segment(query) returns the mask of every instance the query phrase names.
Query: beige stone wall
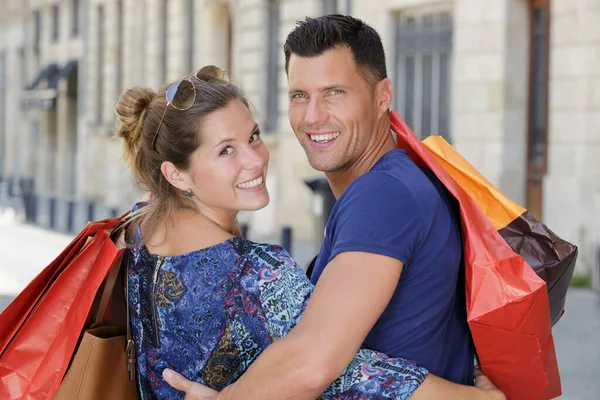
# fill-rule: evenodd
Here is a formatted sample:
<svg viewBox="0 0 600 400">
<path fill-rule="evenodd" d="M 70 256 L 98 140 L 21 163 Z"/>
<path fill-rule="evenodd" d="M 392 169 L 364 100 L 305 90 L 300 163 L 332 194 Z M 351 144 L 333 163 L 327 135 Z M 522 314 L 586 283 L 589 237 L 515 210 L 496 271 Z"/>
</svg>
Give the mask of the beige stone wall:
<svg viewBox="0 0 600 400">
<path fill-rule="evenodd" d="M 20 65 L 19 52 L 24 45 L 25 39 L 21 23 L 22 19 L 21 12 L 15 3 L 5 1 L 1 6 L 14 13 L 11 19 L 6 15 L 0 18 L 0 52 L 3 57 L 5 70 L 0 73 L 4 74 L 4 85 L 1 89 L 3 93 L 4 104 L 0 105 L 4 108 L 2 115 L 6 119 L 1 122 L 4 136 L 2 145 L 7 146 L 1 151 L 5 158 L 0 168 L 5 174 L 9 173 L 17 162 L 21 151 L 21 142 L 17 133 L 21 131 L 22 110 L 19 102 L 12 100 L 20 98 L 21 85 L 26 79 Z M 26 166 L 18 165 L 21 169 Z"/>
<path fill-rule="evenodd" d="M 544 183 L 544 219 L 558 234 L 580 246 L 580 257 L 579 268 L 592 267 L 599 256 L 600 246 L 600 23 L 600 2 L 580 0 L 557 0 L 552 2 L 549 120 L 549 145 L 548 174 Z"/>
<path fill-rule="evenodd" d="M 66 161 L 71 150 L 67 144 L 76 128 L 78 173 L 74 196 L 125 209 L 140 196 L 124 164 L 120 162 L 120 142 L 110 137 L 115 127 L 114 107 L 122 90 L 137 84 L 155 88 L 190 72 L 189 57 L 196 68 L 209 63 L 230 67 L 233 80 L 243 88 L 256 109 L 256 120 L 264 125 L 267 97 L 267 0 L 195 0 L 193 54 L 188 51 L 188 0 L 167 1 L 167 35 L 161 33 L 162 14 L 161 0 L 123 0 L 123 36 L 118 39 L 116 0 L 83 0 L 80 35 L 74 39 L 70 34 L 69 0 L 0 0 L 0 53 L 5 54 L 10 78 L 5 89 L 9 98 L 20 95 L 19 81 L 30 83 L 41 68 L 54 61 L 62 66 L 72 59 L 79 59 L 79 102 L 60 101 L 54 117 L 43 112 L 22 111 L 17 102 L 5 105 L 7 143 L 15 157 L 3 161 L 7 169 L 19 158 L 21 172 L 36 175 L 42 192 L 51 190 L 48 183 L 55 179 L 57 191 L 71 190 Z M 453 18 L 452 92 L 451 133 L 455 146 L 489 179 L 517 203 L 525 204 L 529 49 L 529 18 L 526 0 L 353 0 L 352 14 L 365 20 L 381 33 L 387 54 L 389 74 L 393 76 L 395 15 L 451 10 Z M 544 221 L 559 235 L 580 245 L 582 252 L 582 266 L 591 266 L 600 238 L 600 3 L 596 0 L 552 0 L 548 173 L 544 182 Z M 296 238 L 309 239 L 314 235 L 312 194 L 302 181 L 320 175 L 309 166 L 287 120 L 287 83 L 282 52 L 279 58 L 279 106 L 277 130 L 263 134 L 271 155 L 268 185 L 272 200 L 266 209 L 241 216 L 249 224 L 255 237 L 277 236 L 282 225 L 292 225 Z M 280 0 L 280 25 L 278 36 L 280 47 L 297 20 L 321 13 L 321 0 Z M 38 58 L 31 53 L 33 10 L 41 11 L 43 32 Z M 51 42 L 51 4 L 61 4 L 61 31 L 58 43 Z M 104 7 L 104 54 L 99 58 L 97 8 L 101 3 Z M 51 130 L 58 129 L 58 156 L 51 161 L 46 151 Z M 40 122 L 39 141 L 32 142 L 32 123 Z M 19 68 L 18 48 L 26 48 L 25 68 Z M 75 129 L 66 117 L 75 108 L 79 116 Z M 231 20 L 231 53 L 227 49 L 227 31 Z M 347 1 L 339 0 L 338 9 L 344 13 Z M 166 39 L 167 57 L 162 54 L 162 41 Z M 102 90 L 102 104 L 98 103 L 98 89 Z M 116 79 L 120 61 L 121 80 Z M 58 176 L 46 176 L 54 169 Z M 102 122 L 96 119 L 101 108 Z M 105 60 L 99 70 L 99 59 Z"/>
<path fill-rule="evenodd" d="M 265 209 L 252 213 L 246 213 L 242 218 L 248 222 L 255 237 L 265 237 L 279 234 L 279 229 L 285 225 L 293 226 L 295 237 L 302 239 L 312 239 L 313 231 L 312 196 L 310 190 L 303 184 L 304 179 L 318 175 L 308 164 L 301 148 L 297 142 L 289 124 L 287 116 L 288 97 L 287 92 L 287 79 L 284 68 L 285 60 L 282 51 L 279 56 L 279 68 L 278 83 L 279 94 L 277 131 L 263 133 L 271 154 L 267 183 L 272 202 Z M 264 125 L 265 114 L 260 110 L 266 110 L 267 55 L 264 43 L 267 43 L 267 17 L 266 0 L 239 1 L 234 9 L 234 75 L 236 82 L 242 86 L 257 111 L 256 119 Z M 317 0 L 300 1 L 296 0 L 281 0 L 280 5 L 279 46 L 282 48 L 288 33 L 292 30 L 297 20 L 302 20 L 308 15 L 319 15 L 322 4 Z"/>
<path fill-rule="evenodd" d="M 500 188 L 509 197 L 520 204 L 525 205 L 526 151 L 527 146 L 528 48 L 528 11 L 526 3 L 520 0 L 493 0 L 483 3 L 476 0 L 456 0 L 453 58 L 453 134 L 454 144 L 464 156 L 476 166 L 489 180 Z"/>
</svg>

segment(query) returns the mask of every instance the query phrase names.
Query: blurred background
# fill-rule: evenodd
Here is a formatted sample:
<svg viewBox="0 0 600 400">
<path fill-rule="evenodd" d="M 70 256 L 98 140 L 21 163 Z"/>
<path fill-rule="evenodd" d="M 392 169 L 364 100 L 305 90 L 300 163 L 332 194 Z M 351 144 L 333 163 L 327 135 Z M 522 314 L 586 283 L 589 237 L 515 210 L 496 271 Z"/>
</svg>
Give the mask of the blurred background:
<svg viewBox="0 0 600 400">
<path fill-rule="evenodd" d="M 388 62 L 388 73 L 395 87 L 394 105 L 418 136 L 442 135 L 508 197 L 529 209 L 558 235 L 580 247 L 574 284 L 584 289 L 571 288 L 567 314 L 554 330 L 567 399 L 600 399 L 600 309 L 594 288 L 600 287 L 600 0 L 53 0 L 0 0 L 0 310 L 51 260 L 88 221 L 122 213 L 142 197 L 121 159 L 120 142 L 112 137 L 115 127 L 115 106 L 121 92 L 134 85 L 157 88 L 204 65 L 214 64 L 227 68 L 234 82 L 242 86 L 253 104 L 271 155 L 268 183 L 272 203 L 264 210 L 240 216 L 251 240 L 283 243 L 305 269 L 320 245 L 324 221 L 333 202 L 321 175 L 310 167 L 287 121 L 287 86 L 282 45 L 298 19 L 332 13 L 351 14 L 366 21 L 382 35 Z"/>
</svg>

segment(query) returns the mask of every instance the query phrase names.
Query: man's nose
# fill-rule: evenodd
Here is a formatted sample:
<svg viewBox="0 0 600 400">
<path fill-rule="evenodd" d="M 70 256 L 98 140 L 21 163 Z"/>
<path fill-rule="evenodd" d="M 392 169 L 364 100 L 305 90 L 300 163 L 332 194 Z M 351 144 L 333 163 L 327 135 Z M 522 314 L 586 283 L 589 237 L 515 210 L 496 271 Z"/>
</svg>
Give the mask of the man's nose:
<svg viewBox="0 0 600 400">
<path fill-rule="evenodd" d="M 305 117 L 305 124 L 309 127 L 317 127 L 326 123 L 329 119 L 329 115 L 327 107 L 322 100 L 317 98 L 318 99 L 311 99 L 310 103 L 309 103 Z"/>
</svg>

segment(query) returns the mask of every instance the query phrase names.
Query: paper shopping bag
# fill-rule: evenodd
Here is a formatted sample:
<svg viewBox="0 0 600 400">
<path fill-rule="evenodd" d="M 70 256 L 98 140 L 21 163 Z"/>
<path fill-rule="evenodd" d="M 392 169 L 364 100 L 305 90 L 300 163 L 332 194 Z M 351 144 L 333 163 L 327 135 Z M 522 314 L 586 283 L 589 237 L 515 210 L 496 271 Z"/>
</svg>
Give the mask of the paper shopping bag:
<svg viewBox="0 0 600 400">
<path fill-rule="evenodd" d="M 107 229 L 112 229 L 121 221 L 120 217 L 88 225 L 54 262 L 49 265 L 13 302 L 0 316 L 0 341 L 2 345 L 0 355 L 0 399 L 51 399 L 62 379 L 71 359 L 93 304 L 96 294 L 112 265 L 122 252 L 110 238 Z"/>
<path fill-rule="evenodd" d="M 440 136 L 430 136 L 422 142 L 450 177 L 469 195 L 502 237 L 516 253 L 523 257 L 534 270 L 546 283 L 549 297 L 552 322 L 553 326 L 563 314 L 567 291 L 573 274 L 577 257 L 577 247 L 572 244 L 561 239 L 526 210 L 506 197 L 488 181 L 463 157 L 448 143 Z"/>
<path fill-rule="evenodd" d="M 403 148 L 416 163 L 431 170 L 448 191 L 459 203 L 461 224 L 464 244 L 467 314 L 468 321 L 482 369 L 505 395 L 510 400 L 523 400 L 550 399 L 561 395 L 560 379 L 551 330 L 550 314 L 546 284 L 534 271 L 521 256 L 510 247 L 474 201 L 458 183 L 452 179 L 432 154 L 418 139 L 395 111 L 390 114 L 392 127 L 397 136 L 398 147 Z"/>
</svg>

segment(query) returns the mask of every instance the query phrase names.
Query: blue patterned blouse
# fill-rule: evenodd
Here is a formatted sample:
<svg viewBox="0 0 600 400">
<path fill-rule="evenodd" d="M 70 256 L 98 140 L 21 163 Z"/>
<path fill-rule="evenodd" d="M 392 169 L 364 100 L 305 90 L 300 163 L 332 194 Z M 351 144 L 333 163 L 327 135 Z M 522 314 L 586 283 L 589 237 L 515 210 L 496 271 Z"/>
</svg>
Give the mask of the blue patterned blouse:
<svg viewBox="0 0 600 400">
<path fill-rule="evenodd" d="M 300 319 L 312 292 L 313 286 L 288 253 L 279 246 L 253 243 L 240 237 L 235 237 L 211 247 L 178 256 L 162 257 L 150 254 L 143 244 L 131 251 L 129 275 L 129 295 L 133 337 L 136 348 L 138 384 L 142 399 L 183 399 L 184 395 L 163 382 L 161 374 L 168 366 L 190 379 L 219 390 L 236 381 L 267 346 L 287 334 Z M 393 359 L 371 350 L 361 349 L 346 370 L 322 395 L 322 399 L 408 399 L 424 379 L 429 371 L 402 359 Z"/>
</svg>

